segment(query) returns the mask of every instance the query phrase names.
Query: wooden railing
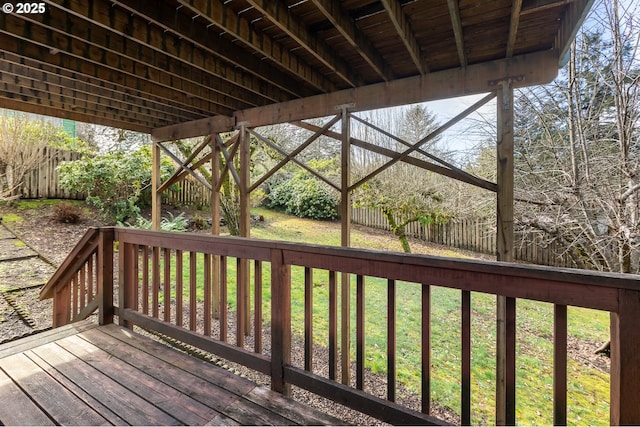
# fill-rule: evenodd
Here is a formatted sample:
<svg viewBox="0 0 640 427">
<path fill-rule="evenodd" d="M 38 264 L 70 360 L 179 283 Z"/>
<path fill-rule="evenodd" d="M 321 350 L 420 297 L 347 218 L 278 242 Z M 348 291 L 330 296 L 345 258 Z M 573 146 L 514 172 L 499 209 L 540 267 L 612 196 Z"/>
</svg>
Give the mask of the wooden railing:
<svg viewBox="0 0 640 427">
<path fill-rule="evenodd" d="M 471 423 L 471 292 L 502 296 L 515 305 L 516 298 L 554 303 L 554 384 L 550 397 L 554 401 L 553 422 L 558 425 L 567 423 L 567 306 L 576 306 L 611 312 L 610 423 L 640 424 L 640 280 L 637 276 L 568 270 L 494 262 L 481 262 L 225 237 L 216 237 L 200 234 L 155 232 L 133 229 L 107 228 L 89 232 L 48 284 L 43 296 L 54 296 L 57 324 L 82 317 L 89 309 L 80 302 L 92 292 L 83 290 L 82 270 L 90 271 L 90 258 L 97 253 L 98 289 L 98 304 L 105 313 L 100 321 L 108 324 L 114 311 L 121 324 L 130 327 L 135 325 L 156 331 L 267 375 L 273 389 L 285 393 L 294 385 L 394 424 L 438 424 L 443 422 L 430 415 L 432 347 L 438 348 L 430 335 L 433 285 L 460 290 L 460 354 L 451 354 L 460 364 L 461 423 Z M 418 298 L 422 379 L 422 406 L 418 412 L 395 403 L 398 351 L 396 337 L 397 295 L 409 286 L 406 281 L 421 287 Z M 367 348 L 367 286 L 376 279 L 386 286 L 387 382 L 386 399 L 373 396 L 365 387 Z M 314 317 L 323 316 L 328 322 L 328 374 L 314 371 L 314 344 L 319 338 L 314 330 Z M 348 337 L 338 332 L 353 330 L 355 339 L 355 378 L 353 382 L 346 375 L 338 382 L 338 375 L 349 369 L 350 355 Z M 114 307 L 109 300 L 114 285 L 112 246 L 118 241 L 118 304 Z M 296 367 L 291 360 L 292 341 L 303 341 L 304 362 Z M 355 303 L 344 297 L 352 293 L 338 279 L 343 273 L 355 278 Z M 322 275 L 328 278 L 327 300 L 314 295 L 317 278 Z M 348 307 L 355 308 L 355 326 L 337 322 L 350 317 Z M 292 308 L 305 314 L 292 325 Z M 292 268 L 301 269 L 300 282 L 292 280 Z M 506 387 L 507 399 L 515 402 L 515 389 Z M 508 407 L 507 419 L 515 420 L 515 404 Z M 514 355 L 507 354 L 507 366 L 515 366 Z M 292 289 L 304 296 L 292 302 Z M 270 349 L 266 352 L 262 341 L 270 338 Z M 245 304 L 250 289 L 252 306 Z M 299 336 L 292 336 L 292 327 L 300 332 Z M 270 321 L 262 323 L 270 310 Z"/>
</svg>

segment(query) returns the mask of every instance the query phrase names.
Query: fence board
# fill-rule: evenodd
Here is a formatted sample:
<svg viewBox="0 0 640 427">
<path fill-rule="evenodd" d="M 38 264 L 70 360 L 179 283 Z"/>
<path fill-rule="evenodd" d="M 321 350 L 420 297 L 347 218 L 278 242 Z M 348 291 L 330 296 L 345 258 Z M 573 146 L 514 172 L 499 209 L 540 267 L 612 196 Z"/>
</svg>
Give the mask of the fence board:
<svg viewBox="0 0 640 427">
<path fill-rule="evenodd" d="M 407 229 L 408 236 L 424 240 L 429 242 L 493 255 L 496 251 L 496 236 L 495 227 L 492 220 L 479 218 L 469 218 L 459 220 L 455 219 L 445 223 L 424 225 L 417 222 L 410 225 Z M 520 261 L 559 267 L 576 267 L 570 258 L 562 252 L 562 248 L 555 241 L 544 245 L 541 235 L 536 233 L 515 233 L 515 258 Z M 379 229 L 390 230 L 389 224 L 379 210 L 363 208 L 352 208 L 352 222 L 358 224 Z"/>
<path fill-rule="evenodd" d="M 49 147 L 46 147 L 41 150 L 41 162 L 37 167 L 25 174 L 20 194 L 22 198 L 28 199 L 45 198 L 52 198 L 82 200 L 86 198 L 85 194 L 79 192 L 60 189 L 60 177 L 57 168 L 63 161 L 72 161 L 80 159 L 82 155 L 76 152 Z"/>
</svg>

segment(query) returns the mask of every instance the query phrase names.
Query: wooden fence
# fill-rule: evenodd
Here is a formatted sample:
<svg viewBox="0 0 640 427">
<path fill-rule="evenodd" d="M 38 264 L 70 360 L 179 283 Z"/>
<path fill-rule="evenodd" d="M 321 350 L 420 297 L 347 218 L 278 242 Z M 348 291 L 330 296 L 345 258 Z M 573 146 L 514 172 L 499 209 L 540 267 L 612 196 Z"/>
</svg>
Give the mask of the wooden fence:
<svg viewBox="0 0 640 427">
<path fill-rule="evenodd" d="M 474 218 L 461 220 L 457 219 L 451 220 L 445 223 L 424 225 L 417 222 L 409 224 L 406 231 L 408 236 L 434 243 L 493 255 L 496 251 L 496 238 L 495 219 Z M 514 255 L 516 260 L 542 265 L 561 267 L 575 267 L 575 265 L 556 242 L 545 242 L 541 233 L 520 233 L 516 232 L 514 237 L 515 241 L 515 251 Z M 352 223 L 380 229 L 391 230 L 386 217 L 378 210 L 363 208 L 352 208 Z"/>
<path fill-rule="evenodd" d="M 80 192 L 64 190 L 60 188 L 59 181 L 59 173 L 57 169 L 61 162 L 81 159 L 82 155 L 76 152 L 48 147 L 44 147 L 42 151 L 40 164 L 34 169 L 24 176 L 23 184 L 21 190 L 21 197 L 26 199 L 49 198 L 69 199 L 80 200 L 85 199 L 86 195 Z"/>
</svg>

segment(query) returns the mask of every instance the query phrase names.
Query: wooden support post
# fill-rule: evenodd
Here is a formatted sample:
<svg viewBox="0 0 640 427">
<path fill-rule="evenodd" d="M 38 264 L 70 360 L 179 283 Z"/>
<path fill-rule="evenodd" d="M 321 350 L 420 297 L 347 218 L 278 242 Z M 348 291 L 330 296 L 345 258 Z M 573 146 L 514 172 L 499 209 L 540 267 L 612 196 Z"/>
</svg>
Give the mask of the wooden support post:
<svg viewBox="0 0 640 427">
<path fill-rule="evenodd" d="M 160 160 L 161 152 L 159 143 L 153 140 L 152 145 L 152 230 L 160 230 L 161 216 L 161 194 L 158 190 L 161 184 L 160 167 Z"/>
<path fill-rule="evenodd" d="M 210 138 L 211 162 L 211 176 L 212 176 L 210 200 L 211 200 L 211 222 L 212 220 L 211 231 L 212 235 L 218 236 L 220 233 L 220 189 L 219 181 L 223 180 L 220 174 L 220 150 L 217 143 L 217 135 Z M 213 282 L 212 286 L 213 300 L 213 308 L 212 314 L 215 319 L 220 319 L 220 258 L 217 254 L 212 257 L 212 277 Z"/>
<path fill-rule="evenodd" d="M 100 229 L 97 257 L 97 294 L 99 311 L 98 315 L 99 325 L 113 324 L 114 310 L 113 300 L 114 292 L 113 286 L 114 280 L 113 266 L 114 267 L 113 257 L 114 229 Z"/>
<path fill-rule="evenodd" d="M 350 134 L 350 119 L 348 111 L 349 105 L 341 106 L 342 112 L 342 138 L 341 161 L 341 246 L 346 247 L 350 247 L 351 215 L 351 194 L 349 189 L 351 184 L 351 157 Z M 350 355 L 351 339 L 350 316 L 350 275 L 342 272 L 341 277 L 341 379 L 343 384 L 348 385 L 350 381 Z"/>
<path fill-rule="evenodd" d="M 639 291 L 633 290 L 619 289 L 619 308 L 617 313 L 611 313 L 611 337 L 610 404 L 610 425 L 640 425 L 640 295 Z"/>
<path fill-rule="evenodd" d="M 135 297 L 135 293 L 138 289 L 138 278 L 135 274 L 135 266 L 138 254 L 131 243 L 120 243 L 119 248 L 119 308 L 123 311 L 127 309 L 135 309 L 134 303 Z M 125 319 L 122 312 L 119 321 L 120 325 L 126 328 L 133 329 L 133 323 Z"/>
<path fill-rule="evenodd" d="M 240 151 L 240 178 L 239 182 L 240 198 L 240 222 L 239 226 L 240 237 L 250 237 L 250 195 L 249 191 L 250 183 L 250 143 L 249 134 L 246 129 L 246 122 L 240 123 L 239 149 Z M 238 330 L 238 340 L 243 340 L 242 334 L 248 335 L 251 329 L 250 290 L 250 265 L 248 259 L 242 259 L 238 266 L 239 271 L 238 284 L 240 300 L 237 302 L 239 308 L 241 303 L 243 308 L 238 312 L 242 314 L 242 319 L 237 318 Z"/>
<path fill-rule="evenodd" d="M 498 261 L 513 261 L 513 210 L 514 168 L 513 159 L 514 145 L 513 128 L 514 124 L 513 101 L 513 88 L 510 82 L 504 81 L 499 83 L 497 94 L 497 210 L 497 242 L 496 251 Z M 515 299 L 502 296 L 497 296 L 496 395 L 496 425 L 515 425 L 515 320 L 516 304 Z"/>
<path fill-rule="evenodd" d="M 286 395 L 290 395 L 290 385 L 285 382 L 284 375 L 284 367 L 291 364 L 291 270 L 289 265 L 284 264 L 283 253 L 279 250 L 273 249 L 271 253 L 271 292 L 272 296 L 271 311 L 271 337 L 272 341 L 271 372 L 271 389 Z"/>
</svg>

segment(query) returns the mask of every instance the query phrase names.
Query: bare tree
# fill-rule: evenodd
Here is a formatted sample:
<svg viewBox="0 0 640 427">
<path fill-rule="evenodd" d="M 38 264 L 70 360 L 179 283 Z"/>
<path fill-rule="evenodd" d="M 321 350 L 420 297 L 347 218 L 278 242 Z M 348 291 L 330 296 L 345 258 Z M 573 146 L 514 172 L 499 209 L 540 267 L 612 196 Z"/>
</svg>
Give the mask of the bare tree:
<svg viewBox="0 0 640 427">
<path fill-rule="evenodd" d="M 634 253 L 640 242 L 639 192 L 640 188 L 640 67 L 638 51 L 638 17 L 631 8 L 624 9 L 621 2 L 613 0 L 600 2 L 590 21 L 592 26 L 582 32 L 572 47 L 569 61 L 560 78 L 550 85 L 523 90 L 519 95 L 516 131 L 516 174 L 518 198 L 527 202 L 517 204 L 517 220 L 523 226 L 543 232 L 548 238 L 562 243 L 566 251 L 580 267 L 607 271 L 638 272 L 638 261 Z"/>
</svg>

